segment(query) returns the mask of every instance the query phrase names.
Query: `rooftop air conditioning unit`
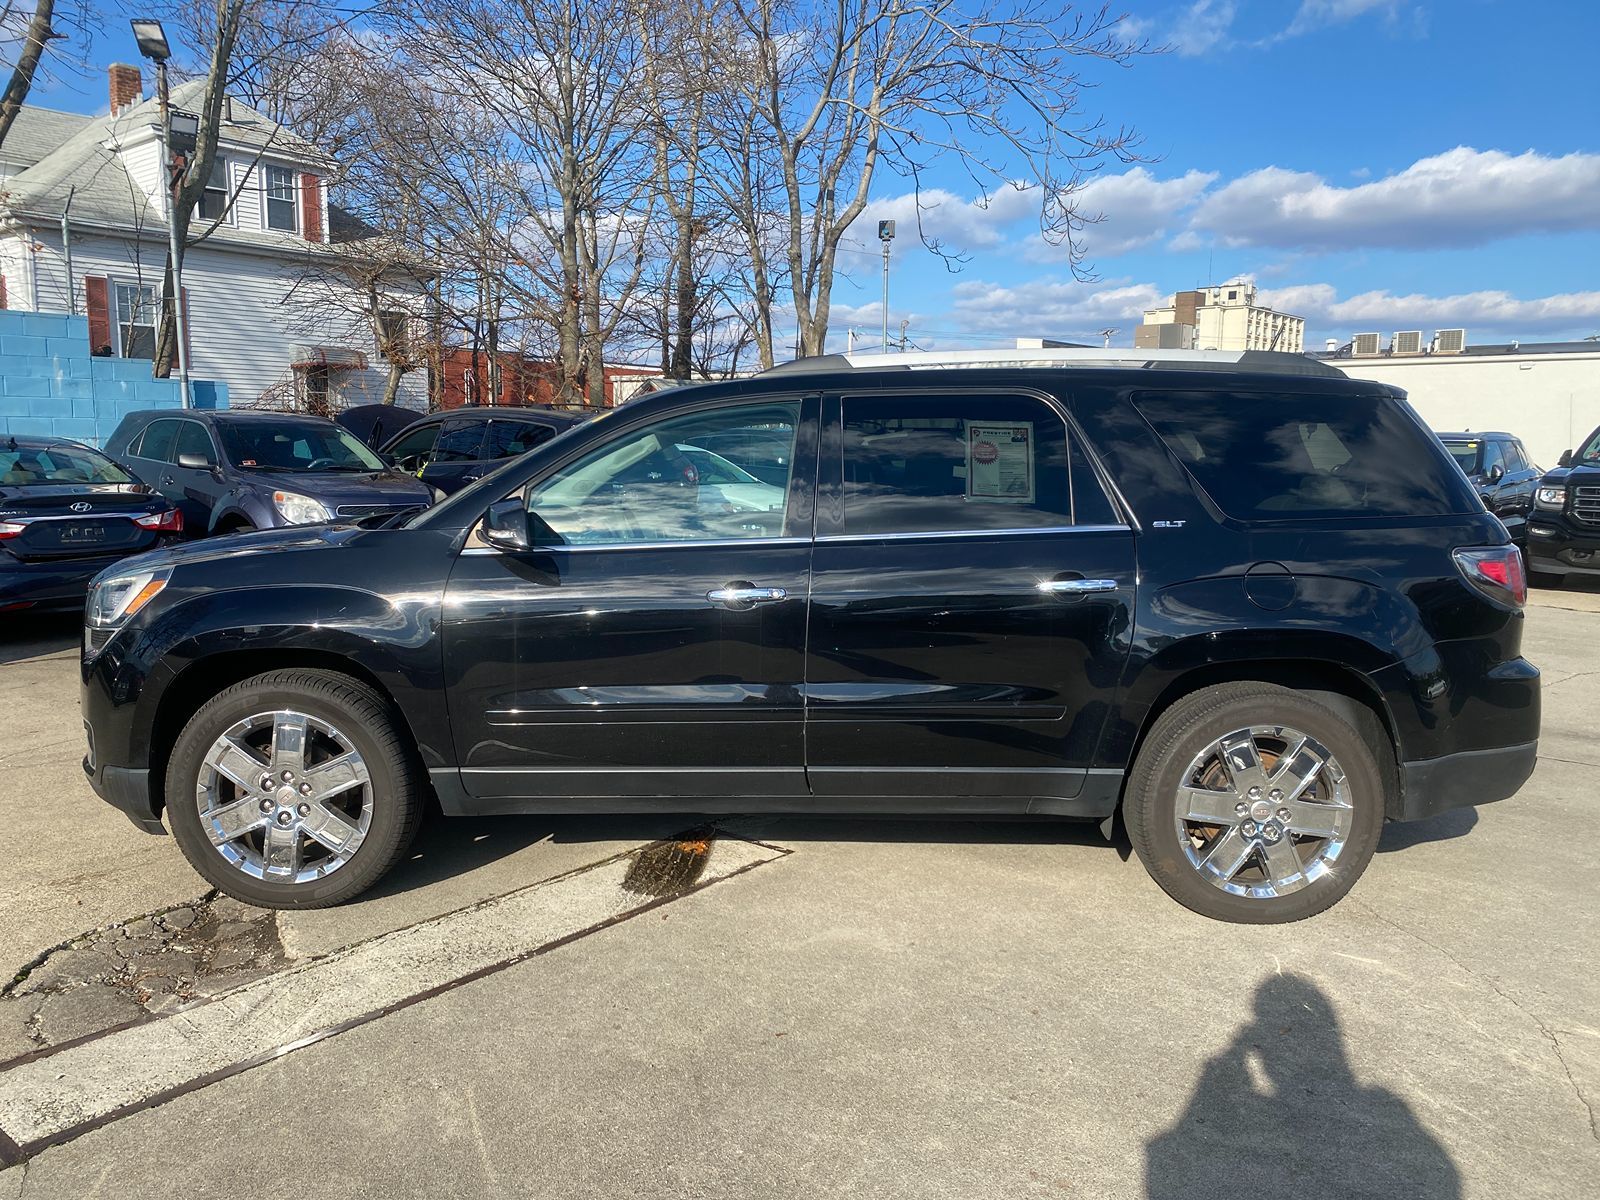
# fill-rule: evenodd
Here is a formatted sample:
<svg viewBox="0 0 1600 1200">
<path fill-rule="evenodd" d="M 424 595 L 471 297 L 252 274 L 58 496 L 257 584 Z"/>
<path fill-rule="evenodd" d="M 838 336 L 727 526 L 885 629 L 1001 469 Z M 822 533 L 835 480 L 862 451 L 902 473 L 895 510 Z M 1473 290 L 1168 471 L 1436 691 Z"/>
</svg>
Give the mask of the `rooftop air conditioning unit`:
<svg viewBox="0 0 1600 1200">
<path fill-rule="evenodd" d="M 1381 355 L 1381 334 L 1377 332 L 1355 334 L 1352 340 L 1352 357 L 1376 357 Z"/>
<path fill-rule="evenodd" d="M 1395 355 L 1417 355 L 1422 353 L 1422 331 L 1401 331 L 1394 333 L 1391 344 L 1391 353 Z"/>
<path fill-rule="evenodd" d="M 1459 354 L 1465 351 L 1465 329 L 1440 329 L 1435 332 L 1432 347 L 1432 354 Z"/>
</svg>

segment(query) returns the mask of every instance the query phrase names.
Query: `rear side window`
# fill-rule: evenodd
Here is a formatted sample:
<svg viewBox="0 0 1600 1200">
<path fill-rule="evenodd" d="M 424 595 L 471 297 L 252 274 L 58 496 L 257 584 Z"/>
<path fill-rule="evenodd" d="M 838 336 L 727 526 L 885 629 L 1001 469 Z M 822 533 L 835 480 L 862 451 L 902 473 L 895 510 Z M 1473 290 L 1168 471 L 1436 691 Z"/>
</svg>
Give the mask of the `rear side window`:
<svg viewBox="0 0 1600 1200">
<path fill-rule="evenodd" d="M 550 426 L 534 422 L 495 420 L 489 424 L 488 440 L 483 454 L 486 459 L 495 459 L 517 456 L 551 439 L 556 431 Z"/>
<path fill-rule="evenodd" d="M 1471 513 L 1477 506 L 1470 488 L 1437 442 L 1392 399 L 1378 395 L 1172 392 L 1137 396 L 1134 404 L 1223 513 L 1243 521 L 1320 517 L 1400 517 Z"/>
<path fill-rule="evenodd" d="M 1114 510 L 1060 416 L 1042 401 L 1026 396 L 980 394 L 971 396 L 887 397 L 844 397 L 843 404 L 844 534 L 853 535 L 1035 529 L 1115 522 Z"/>
<path fill-rule="evenodd" d="M 481 421 L 447 421 L 442 423 L 438 439 L 433 448 L 432 462 L 473 461 L 480 459 L 486 423 Z"/>
</svg>

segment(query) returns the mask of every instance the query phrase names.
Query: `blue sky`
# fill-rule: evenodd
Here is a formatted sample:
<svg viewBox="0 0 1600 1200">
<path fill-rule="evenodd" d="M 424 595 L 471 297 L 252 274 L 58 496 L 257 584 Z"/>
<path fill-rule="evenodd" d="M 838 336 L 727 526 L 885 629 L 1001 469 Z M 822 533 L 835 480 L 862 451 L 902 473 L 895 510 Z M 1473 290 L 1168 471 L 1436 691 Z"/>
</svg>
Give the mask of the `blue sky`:
<svg viewBox="0 0 1600 1200">
<path fill-rule="evenodd" d="M 1577 339 L 1600 331 L 1600 2 L 1594 0 L 1178 0 L 1125 5 L 1134 29 L 1172 51 L 1101 73 L 1085 104 L 1142 133 L 1145 164 L 1106 167 L 1080 197 L 1083 209 L 1106 217 L 1086 233 L 1094 282 L 1075 282 L 1061 252 L 1040 242 L 1035 198 L 1003 187 L 984 205 L 954 163 L 926 178 L 924 225 L 968 260 L 954 273 L 915 241 L 913 197 L 900 179 L 883 176 L 835 290 L 835 334 L 855 325 L 863 346 L 878 342 L 880 278 L 874 220 L 885 215 L 901 219 L 891 287 L 891 325 L 909 318 L 909 338 L 919 346 L 996 345 L 1018 335 L 1087 339 L 1116 327 L 1115 344 L 1129 344 L 1141 310 L 1175 290 L 1240 276 L 1253 278 L 1274 305 L 1308 318 L 1308 346 L 1361 331 L 1466 327 L 1471 341 Z M 81 111 L 105 110 L 105 77 L 99 72 L 56 79 L 35 93 L 32 102 Z M 89 53 L 94 64 L 136 60 L 124 15 L 109 5 Z"/>
</svg>

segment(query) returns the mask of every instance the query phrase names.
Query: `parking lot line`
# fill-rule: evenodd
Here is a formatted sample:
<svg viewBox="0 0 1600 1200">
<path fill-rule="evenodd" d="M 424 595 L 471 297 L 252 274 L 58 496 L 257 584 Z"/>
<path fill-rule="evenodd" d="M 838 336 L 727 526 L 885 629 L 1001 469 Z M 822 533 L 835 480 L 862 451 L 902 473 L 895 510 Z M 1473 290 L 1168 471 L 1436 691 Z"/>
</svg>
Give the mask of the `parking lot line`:
<svg viewBox="0 0 1600 1200">
<path fill-rule="evenodd" d="M 449 914 L 392 932 L 149 1021 L 0 1064 L 0 1165 L 7 1165 L 122 1117 L 138 1112 L 500 970 L 785 855 L 783 848 L 724 836 L 654 843 Z"/>
</svg>

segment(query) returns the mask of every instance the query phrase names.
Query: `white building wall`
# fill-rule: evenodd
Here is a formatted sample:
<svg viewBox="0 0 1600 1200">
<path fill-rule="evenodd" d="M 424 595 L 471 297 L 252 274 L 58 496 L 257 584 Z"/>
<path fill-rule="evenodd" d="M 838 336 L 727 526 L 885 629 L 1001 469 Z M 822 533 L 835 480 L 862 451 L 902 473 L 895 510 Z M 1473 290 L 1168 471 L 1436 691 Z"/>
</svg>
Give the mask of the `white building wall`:
<svg viewBox="0 0 1600 1200">
<path fill-rule="evenodd" d="M 349 403 L 378 402 L 382 397 L 386 373 L 367 322 L 358 314 L 363 300 L 353 289 L 342 296 L 331 295 L 325 282 L 305 291 L 303 303 L 292 296 L 301 269 L 280 259 L 233 249 L 213 249 L 201 244 L 185 254 L 184 286 L 188 296 L 190 362 L 192 376 L 227 383 L 231 405 L 246 405 L 258 399 L 265 390 L 291 381 L 294 345 L 337 346 L 360 351 L 368 361 L 367 370 L 340 374 L 336 380 L 339 394 Z M 77 311 L 84 313 L 84 276 L 107 276 L 115 324 L 115 284 L 141 283 L 158 287 L 165 260 L 165 243 L 154 241 L 137 242 L 75 233 L 72 242 Z M 33 257 L 39 276 L 38 305 L 15 298 L 10 307 L 62 312 L 70 309 L 60 231 L 34 230 L 32 235 L 41 248 Z M 427 407 L 426 372 L 417 369 L 402 378 L 398 403 L 421 410 Z"/>
<path fill-rule="evenodd" d="M 1600 424 L 1600 348 L 1593 352 L 1551 355 L 1439 356 L 1329 362 L 1353 378 L 1370 379 L 1404 388 L 1414 408 L 1435 431 L 1505 431 L 1520 437 L 1536 464 L 1548 469 L 1555 466 L 1561 453 L 1576 446 Z"/>
</svg>

